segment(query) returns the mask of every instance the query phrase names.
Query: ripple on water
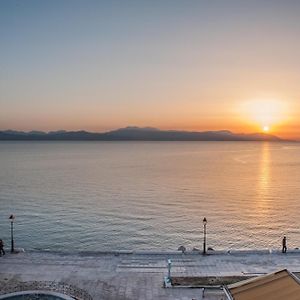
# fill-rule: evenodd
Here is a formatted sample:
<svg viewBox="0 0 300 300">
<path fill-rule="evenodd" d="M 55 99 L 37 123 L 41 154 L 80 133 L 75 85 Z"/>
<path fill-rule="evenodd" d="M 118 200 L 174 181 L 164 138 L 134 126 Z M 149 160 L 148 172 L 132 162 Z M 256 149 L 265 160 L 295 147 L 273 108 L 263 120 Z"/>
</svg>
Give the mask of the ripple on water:
<svg viewBox="0 0 300 300">
<path fill-rule="evenodd" d="M 91 143 L 72 142 L 46 143 L 22 142 L 18 143 L 0 142 L 0 230 L 2 238 L 9 244 L 9 224 L 7 217 L 12 213 L 16 213 L 15 237 L 18 246 L 28 249 L 75 250 L 148 249 L 177 249 L 180 244 L 192 248 L 202 246 L 203 227 L 202 220 L 205 215 L 208 220 L 208 245 L 214 248 L 279 248 L 283 234 L 288 235 L 288 246 L 299 247 L 300 243 L 299 223 L 300 199 L 300 186 L 297 181 L 300 176 L 300 148 L 290 143 L 181 142 L 151 143 L 136 142 L 112 143 L 99 142 Z"/>
</svg>

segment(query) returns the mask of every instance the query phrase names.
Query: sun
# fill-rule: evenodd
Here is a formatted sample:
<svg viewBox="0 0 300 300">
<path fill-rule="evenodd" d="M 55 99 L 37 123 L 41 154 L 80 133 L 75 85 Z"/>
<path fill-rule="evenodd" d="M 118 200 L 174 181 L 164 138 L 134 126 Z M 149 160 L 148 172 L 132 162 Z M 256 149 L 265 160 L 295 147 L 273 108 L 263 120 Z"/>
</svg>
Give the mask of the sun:
<svg viewBox="0 0 300 300">
<path fill-rule="evenodd" d="M 287 108 L 285 102 L 279 100 L 273 99 L 254 99 L 247 101 L 240 103 L 240 116 L 243 120 L 243 121 L 253 125 L 251 127 L 258 129 L 263 132 L 266 133 L 270 132 L 272 125 L 272 132 L 276 126 L 276 128 L 281 124 L 286 121 L 287 112 Z"/>
</svg>

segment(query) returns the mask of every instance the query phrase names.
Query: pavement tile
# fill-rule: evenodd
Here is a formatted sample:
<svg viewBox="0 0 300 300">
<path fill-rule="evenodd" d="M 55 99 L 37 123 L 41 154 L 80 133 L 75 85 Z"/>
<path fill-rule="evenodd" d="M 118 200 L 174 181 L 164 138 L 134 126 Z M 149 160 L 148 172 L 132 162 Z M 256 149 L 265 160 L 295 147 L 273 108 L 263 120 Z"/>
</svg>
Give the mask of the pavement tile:
<svg viewBox="0 0 300 300">
<path fill-rule="evenodd" d="M 87 290 L 96 300 L 109 299 L 116 300 L 120 299 L 124 300 L 139 299 L 145 300 L 150 299 L 179 299 L 184 300 L 201 299 L 201 289 L 186 289 L 182 288 L 172 289 L 162 288 L 163 277 L 167 275 L 167 259 L 171 257 L 172 263 L 171 274 L 179 276 L 222 276 L 247 274 L 252 273 L 261 274 L 274 271 L 285 267 L 294 272 L 300 272 L 300 252 L 284 254 L 279 253 L 267 254 L 260 253 L 256 254 L 247 253 L 227 254 L 215 254 L 206 256 L 191 254 L 184 255 L 180 254 L 165 255 L 149 254 L 99 254 L 89 255 L 71 254 L 67 255 L 54 253 L 33 252 L 31 253 L 22 253 L 15 255 L 8 254 L 0 258 L 0 281 L 9 280 L 13 282 L 38 280 L 43 281 L 59 281 L 71 284 Z M 223 297 L 218 294 L 207 293 L 206 299 L 219 300 Z"/>
</svg>

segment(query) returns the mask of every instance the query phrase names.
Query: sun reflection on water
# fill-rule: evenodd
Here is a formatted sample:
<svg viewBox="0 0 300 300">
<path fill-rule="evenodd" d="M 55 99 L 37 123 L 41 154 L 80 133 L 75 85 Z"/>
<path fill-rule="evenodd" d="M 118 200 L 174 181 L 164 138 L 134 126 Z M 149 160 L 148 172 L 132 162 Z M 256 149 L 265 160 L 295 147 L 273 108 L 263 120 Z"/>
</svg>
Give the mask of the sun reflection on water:
<svg viewBox="0 0 300 300">
<path fill-rule="evenodd" d="M 257 198 L 256 207 L 257 213 L 262 217 L 268 217 L 269 210 L 272 208 L 270 199 L 271 195 L 271 171 L 270 164 L 271 166 L 270 146 L 269 142 L 264 142 L 262 145 L 260 160 L 258 177 Z"/>
<path fill-rule="evenodd" d="M 262 146 L 261 160 L 260 165 L 260 181 L 259 179 L 260 192 L 262 195 L 267 196 L 269 190 L 270 176 L 270 146 L 268 142 L 264 142 Z"/>
</svg>

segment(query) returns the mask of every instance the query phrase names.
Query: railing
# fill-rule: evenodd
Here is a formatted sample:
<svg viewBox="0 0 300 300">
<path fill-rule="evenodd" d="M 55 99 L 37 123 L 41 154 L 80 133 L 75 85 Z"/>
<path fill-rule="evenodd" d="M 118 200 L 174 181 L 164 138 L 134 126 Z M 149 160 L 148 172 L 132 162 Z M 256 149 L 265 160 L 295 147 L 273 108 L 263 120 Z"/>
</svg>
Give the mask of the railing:
<svg viewBox="0 0 300 300">
<path fill-rule="evenodd" d="M 0 287 L 0 295 L 17 292 L 26 291 L 36 290 L 43 291 L 50 291 L 59 293 L 67 295 L 77 300 L 93 300 L 93 298 L 84 290 L 77 287 L 73 285 L 67 284 L 60 282 L 43 281 L 39 281 L 17 282 L 13 283 L 10 281 L 6 282 L 1 282 Z"/>
</svg>

